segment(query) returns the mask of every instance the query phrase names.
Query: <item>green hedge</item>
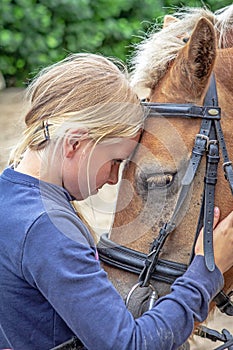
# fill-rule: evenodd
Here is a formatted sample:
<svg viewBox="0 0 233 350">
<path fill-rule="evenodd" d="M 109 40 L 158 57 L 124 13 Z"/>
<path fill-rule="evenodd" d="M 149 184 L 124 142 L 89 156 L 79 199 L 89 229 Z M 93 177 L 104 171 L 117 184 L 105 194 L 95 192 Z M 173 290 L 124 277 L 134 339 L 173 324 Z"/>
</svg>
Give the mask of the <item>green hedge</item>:
<svg viewBox="0 0 233 350">
<path fill-rule="evenodd" d="M 170 11 L 167 7 L 172 6 L 181 6 L 181 1 L 137 0 L 1 0 L 0 37 L 0 70 L 3 74 L 8 86 L 20 86 L 25 83 L 41 68 L 63 58 L 69 53 L 78 52 L 92 52 L 117 57 L 125 61 L 131 52 L 133 44 L 139 40 L 155 21 L 159 21 L 164 15 Z M 214 10 L 218 7 L 223 7 L 224 1 L 212 1 Z M 201 1 L 193 1 L 190 5 L 201 6 Z"/>
</svg>

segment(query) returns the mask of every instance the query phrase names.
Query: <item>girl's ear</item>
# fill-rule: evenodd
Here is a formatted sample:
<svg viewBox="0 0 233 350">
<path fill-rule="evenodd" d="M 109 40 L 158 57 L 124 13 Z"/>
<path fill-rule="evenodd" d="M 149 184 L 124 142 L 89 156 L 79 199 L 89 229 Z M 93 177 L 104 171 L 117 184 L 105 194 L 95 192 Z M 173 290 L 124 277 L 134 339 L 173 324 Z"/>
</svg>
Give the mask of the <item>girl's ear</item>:
<svg viewBox="0 0 233 350">
<path fill-rule="evenodd" d="M 68 131 L 64 139 L 63 146 L 64 153 L 65 157 L 70 158 L 72 158 L 77 150 L 80 146 L 80 145 L 83 140 L 88 138 L 88 133 L 86 129 L 78 129 L 76 130 Z"/>
</svg>

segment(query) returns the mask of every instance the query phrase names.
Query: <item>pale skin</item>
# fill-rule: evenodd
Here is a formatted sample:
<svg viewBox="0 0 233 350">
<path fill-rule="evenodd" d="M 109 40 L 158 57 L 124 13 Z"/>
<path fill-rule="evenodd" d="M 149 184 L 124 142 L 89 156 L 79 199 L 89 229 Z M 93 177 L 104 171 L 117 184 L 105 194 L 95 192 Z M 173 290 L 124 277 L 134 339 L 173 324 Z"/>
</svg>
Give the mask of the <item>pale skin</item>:
<svg viewBox="0 0 233 350">
<path fill-rule="evenodd" d="M 26 151 L 22 160 L 15 170 L 37 178 L 47 182 L 62 186 L 77 200 L 83 200 L 89 196 L 97 193 L 100 188 L 105 184 L 113 185 L 118 182 L 119 169 L 121 162 L 130 157 L 138 142 L 140 136 L 138 133 L 135 137 L 129 138 L 122 138 L 114 139 L 110 142 L 105 142 L 97 144 L 82 130 L 76 130 L 67 134 L 62 142 L 59 146 L 56 155 L 52 150 L 45 151 L 46 156 L 37 154 L 37 152 L 28 150 Z M 81 139 L 76 139 L 75 134 L 82 135 Z"/>
<path fill-rule="evenodd" d="M 64 137 L 62 147 L 62 151 L 54 161 L 48 163 L 46 169 L 42 163 L 42 158 L 34 151 L 27 151 L 23 159 L 15 170 L 51 183 L 62 186 L 77 200 L 83 200 L 89 196 L 97 193 L 100 188 L 105 184 L 115 185 L 118 181 L 119 167 L 122 161 L 130 157 L 136 146 L 140 136 L 139 134 L 131 138 L 114 139 L 112 143 L 104 143 L 95 145 L 94 141 L 90 139 L 87 135 L 78 140 L 74 137 L 76 133 L 80 135 L 80 131 L 83 135 L 83 130 L 76 130 Z M 214 252 L 215 262 L 220 271 L 224 273 L 233 266 L 233 211 L 219 223 L 220 211 L 216 206 L 214 214 L 214 242 Z M 195 247 L 195 254 L 200 255 L 204 255 L 203 242 L 203 229 L 201 231 Z"/>
<path fill-rule="evenodd" d="M 214 216 L 214 225 L 213 223 L 214 228 L 213 237 L 214 251 L 215 263 L 218 267 L 221 272 L 224 273 L 228 270 L 233 266 L 233 211 L 225 218 L 220 222 L 219 221 L 220 216 L 220 212 L 219 208 L 215 207 Z M 199 237 L 197 241 L 195 249 L 195 253 L 200 255 L 204 255 L 203 240 L 203 230 L 201 230 Z"/>
</svg>

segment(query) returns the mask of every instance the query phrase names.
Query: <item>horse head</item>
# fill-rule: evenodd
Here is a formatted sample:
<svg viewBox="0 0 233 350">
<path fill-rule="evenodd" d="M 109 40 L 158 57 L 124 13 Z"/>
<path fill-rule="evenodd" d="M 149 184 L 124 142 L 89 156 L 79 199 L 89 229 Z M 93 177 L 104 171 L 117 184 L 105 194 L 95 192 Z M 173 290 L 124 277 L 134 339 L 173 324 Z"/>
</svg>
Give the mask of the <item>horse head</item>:
<svg viewBox="0 0 233 350">
<path fill-rule="evenodd" d="M 231 81 L 233 74 L 233 56 L 232 5 L 226 11 L 220 12 L 216 15 L 207 10 L 191 11 L 178 19 L 171 16 L 165 17 L 163 29 L 149 37 L 140 44 L 133 61 L 134 69 L 131 83 L 148 104 L 175 104 L 202 106 L 210 83 L 211 76 L 215 75 L 218 97 L 218 102 L 222 112 L 221 123 L 229 156 L 233 155 L 233 145 L 231 127 L 233 116 L 233 87 Z M 138 147 L 132 158 L 125 166 L 119 191 L 115 217 L 110 236 L 111 242 L 143 253 L 148 254 L 152 243 L 165 223 L 170 221 L 178 202 L 182 184 L 187 173 L 194 142 L 200 130 L 201 118 L 187 118 L 174 116 L 154 118 L 149 114 L 145 122 L 145 128 Z M 206 168 L 205 159 L 202 159 L 199 167 L 177 212 L 175 228 L 168 237 L 159 254 L 160 264 L 169 261 L 173 269 L 173 262 L 180 264 L 181 269 L 189 264 L 192 253 L 194 239 L 202 204 L 204 180 Z M 226 215 L 232 210 L 233 204 L 232 194 L 221 168 L 224 160 L 220 159 L 217 178 L 215 204 L 220 207 L 222 216 Z M 103 265 L 113 283 L 125 299 L 132 286 L 137 286 L 138 276 L 132 272 L 124 272 L 117 267 Z M 141 295 L 134 299 L 130 309 L 136 317 L 141 313 L 150 292 L 148 288 L 137 292 Z M 158 297 L 169 292 L 170 282 L 155 279 L 149 283 Z M 233 284 L 233 268 L 225 274 L 225 291 L 229 292 Z"/>
</svg>

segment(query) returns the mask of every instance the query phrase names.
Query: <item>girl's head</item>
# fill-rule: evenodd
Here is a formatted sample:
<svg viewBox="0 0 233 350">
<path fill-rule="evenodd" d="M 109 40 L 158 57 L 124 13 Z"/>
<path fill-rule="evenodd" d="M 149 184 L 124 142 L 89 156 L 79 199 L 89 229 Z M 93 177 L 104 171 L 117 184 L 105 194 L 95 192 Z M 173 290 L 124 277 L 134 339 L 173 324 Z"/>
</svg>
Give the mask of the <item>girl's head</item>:
<svg viewBox="0 0 233 350">
<path fill-rule="evenodd" d="M 128 81 L 125 68 L 121 64 L 121 70 L 111 61 L 99 55 L 91 54 L 74 54 L 59 62 L 42 70 L 29 86 L 27 95 L 30 103 L 30 108 L 25 117 L 26 127 L 22 140 L 12 152 L 10 162 L 17 165 L 27 149 L 43 154 L 46 149 L 57 146 L 62 139 L 70 132 L 78 140 L 85 136 L 98 143 L 116 138 L 127 138 L 134 137 L 142 127 L 144 112 L 136 95 L 132 90 Z M 80 129 L 81 133 L 75 131 Z"/>
</svg>

